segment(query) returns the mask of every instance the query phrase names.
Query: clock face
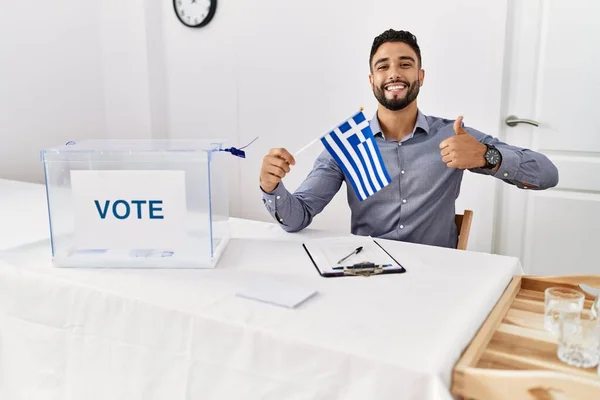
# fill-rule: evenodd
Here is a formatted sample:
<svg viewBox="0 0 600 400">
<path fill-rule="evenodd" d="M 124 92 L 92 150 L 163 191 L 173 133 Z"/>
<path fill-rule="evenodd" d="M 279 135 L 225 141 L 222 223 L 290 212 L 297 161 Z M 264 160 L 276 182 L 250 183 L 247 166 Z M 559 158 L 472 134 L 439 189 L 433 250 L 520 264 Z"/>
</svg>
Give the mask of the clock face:
<svg viewBox="0 0 600 400">
<path fill-rule="evenodd" d="M 216 10 L 217 0 L 173 0 L 174 10 L 179 20 L 186 26 L 197 28 L 207 25 L 213 17 Z"/>
</svg>

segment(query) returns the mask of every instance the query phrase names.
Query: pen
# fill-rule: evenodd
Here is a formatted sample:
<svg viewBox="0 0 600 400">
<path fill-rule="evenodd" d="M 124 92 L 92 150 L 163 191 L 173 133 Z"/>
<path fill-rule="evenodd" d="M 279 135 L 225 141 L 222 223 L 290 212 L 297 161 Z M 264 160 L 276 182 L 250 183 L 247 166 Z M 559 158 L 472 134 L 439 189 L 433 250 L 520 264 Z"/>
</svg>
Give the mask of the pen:
<svg viewBox="0 0 600 400">
<path fill-rule="evenodd" d="M 362 246 L 361 246 L 357 248 L 352 252 L 348 255 L 337 262 L 337 264 L 339 264 L 351 256 L 355 254 L 357 254 L 361 252 L 363 248 Z"/>
</svg>

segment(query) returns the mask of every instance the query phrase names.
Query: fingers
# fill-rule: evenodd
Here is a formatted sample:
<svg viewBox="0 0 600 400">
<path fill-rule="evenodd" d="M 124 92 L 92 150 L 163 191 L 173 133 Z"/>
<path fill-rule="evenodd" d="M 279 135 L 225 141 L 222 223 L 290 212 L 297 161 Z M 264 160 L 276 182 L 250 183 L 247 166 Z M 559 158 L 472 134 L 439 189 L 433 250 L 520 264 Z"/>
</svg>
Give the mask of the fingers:
<svg viewBox="0 0 600 400">
<path fill-rule="evenodd" d="M 275 148 L 270 150 L 268 155 L 278 157 L 284 160 L 289 164 L 291 165 L 295 165 L 295 160 L 293 156 L 284 148 Z"/>
<path fill-rule="evenodd" d="M 262 167 L 260 172 L 260 176 L 262 180 L 273 183 L 278 183 L 290 170 L 289 166 L 284 160 L 275 157 L 265 156 Z M 273 179 L 277 179 L 274 182 Z"/>
<path fill-rule="evenodd" d="M 451 163 L 453 159 L 451 155 L 447 155 L 442 157 L 442 161 L 447 164 Z"/>
<path fill-rule="evenodd" d="M 449 147 L 452 148 L 452 147 L 456 142 L 457 139 L 456 136 L 452 136 L 442 141 L 439 146 L 441 150 Z"/>
<path fill-rule="evenodd" d="M 462 125 L 463 121 L 463 116 L 459 116 L 455 121 L 453 127 L 456 134 L 457 135 L 459 135 L 468 134 Z"/>
<path fill-rule="evenodd" d="M 279 183 L 285 176 L 286 174 L 290 172 L 290 165 L 294 165 L 295 161 L 293 156 L 285 149 L 281 148 L 271 149 L 268 154 L 264 157 L 260 173 L 260 178 L 261 186 L 265 191 L 269 192 L 275 189 Z"/>
<path fill-rule="evenodd" d="M 442 158 L 443 162 L 445 163 L 448 168 L 457 168 L 462 169 L 463 167 L 462 162 L 461 162 L 454 157 L 455 156 L 451 154 Z"/>
<path fill-rule="evenodd" d="M 462 127 L 463 116 L 459 116 L 455 121 L 453 126 L 454 130 L 457 135 L 460 134 L 459 132 Z"/>
<path fill-rule="evenodd" d="M 287 173 L 290 172 L 290 165 L 284 160 L 275 156 L 270 156 L 268 155 L 264 157 L 263 161 L 263 165 L 266 166 L 275 166 L 281 169 Z"/>
<path fill-rule="evenodd" d="M 265 183 L 273 185 L 275 185 L 281 182 L 282 178 L 278 176 L 268 173 L 264 173 L 266 174 L 261 175 L 261 180 L 260 178 L 261 183 Z"/>
<path fill-rule="evenodd" d="M 268 165 L 264 167 L 264 172 L 268 173 L 281 179 L 285 177 L 286 173 L 290 170 L 286 171 L 278 166 L 274 165 Z"/>
</svg>

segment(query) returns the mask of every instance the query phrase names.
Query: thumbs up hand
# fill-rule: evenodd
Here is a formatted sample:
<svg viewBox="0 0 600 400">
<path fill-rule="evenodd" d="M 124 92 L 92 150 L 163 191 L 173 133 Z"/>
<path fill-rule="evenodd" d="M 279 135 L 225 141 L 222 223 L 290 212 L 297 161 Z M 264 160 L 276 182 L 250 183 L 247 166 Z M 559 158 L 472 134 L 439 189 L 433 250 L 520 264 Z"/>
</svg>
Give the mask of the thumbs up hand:
<svg viewBox="0 0 600 400">
<path fill-rule="evenodd" d="M 469 169 L 472 168 L 484 167 L 487 163 L 484 156 L 487 150 L 487 146 L 480 142 L 468 133 L 462 125 L 463 116 L 459 116 L 454 123 L 454 129 L 455 135 L 441 142 L 439 146 L 441 150 L 442 161 L 446 163 L 449 168 Z"/>
<path fill-rule="evenodd" d="M 454 132 L 455 130 L 456 135 L 462 135 L 467 134 L 468 136 L 468 132 L 462 127 L 463 116 L 459 116 L 455 121 L 453 126 Z"/>
</svg>

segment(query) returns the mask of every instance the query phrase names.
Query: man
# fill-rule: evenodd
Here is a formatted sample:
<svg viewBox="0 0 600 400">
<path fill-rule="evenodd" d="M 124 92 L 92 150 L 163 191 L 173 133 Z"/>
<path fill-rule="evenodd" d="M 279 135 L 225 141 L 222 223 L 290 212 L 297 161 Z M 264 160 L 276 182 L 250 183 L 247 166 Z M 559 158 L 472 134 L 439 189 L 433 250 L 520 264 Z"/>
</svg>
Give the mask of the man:
<svg viewBox="0 0 600 400">
<path fill-rule="evenodd" d="M 392 182 L 374 195 L 361 202 L 350 185 L 346 185 L 348 201 L 351 211 L 351 232 L 357 235 L 378 237 L 452 248 L 456 247 L 458 234 L 455 222 L 455 201 L 458 196 L 464 170 L 490 175 L 522 189 L 539 190 L 554 187 L 558 182 L 557 168 L 542 154 L 508 145 L 475 129 L 463 127 L 461 116 L 454 121 L 425 115 L 417 107 L 417 97 L 424 80 L 420 49 L 414 36 L 409 32 L 390 29 L 374 39 L 370 56 L 370 82 L 374 95 L 379 102 L 376 114 L 369 122 Z M 313 169 L 293 195 L 287 191 L 282 180 L 296 161 L 286 149 L 277 148 L 270 151 L 264 158 L 260 174 L 260 183 L 266 208 L 287 232 L 295 232 L 307 227 L 315 216 L 328 204 L 346 179 L 341 169 L 327 151 L 323 151 L 316 161 Z"/>
</svg>

